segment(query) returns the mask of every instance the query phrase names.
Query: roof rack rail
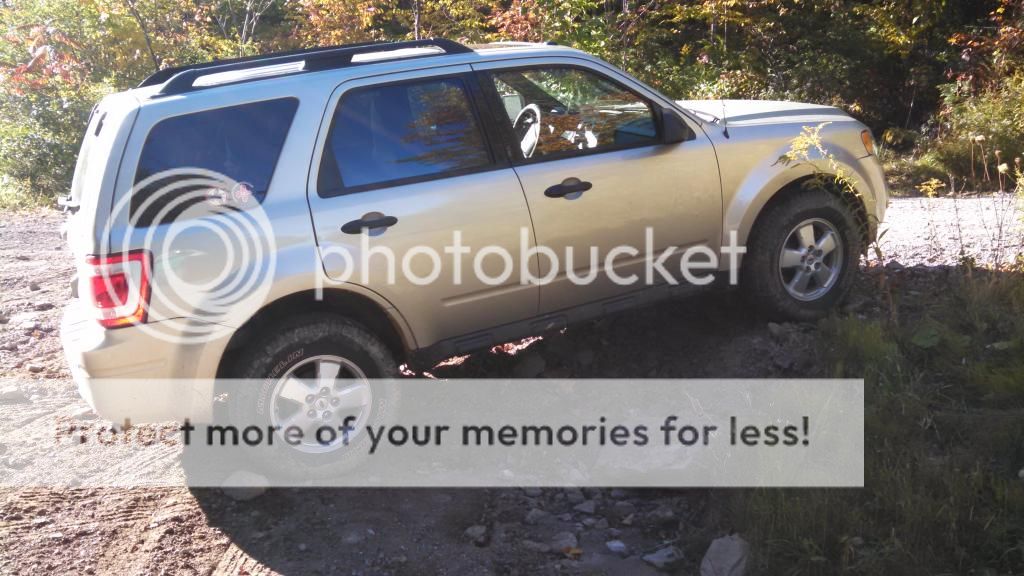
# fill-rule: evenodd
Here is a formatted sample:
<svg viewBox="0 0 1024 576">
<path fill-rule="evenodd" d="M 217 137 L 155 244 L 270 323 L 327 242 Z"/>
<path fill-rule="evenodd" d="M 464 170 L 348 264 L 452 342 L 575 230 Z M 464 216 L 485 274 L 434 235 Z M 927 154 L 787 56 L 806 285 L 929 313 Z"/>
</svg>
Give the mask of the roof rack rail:
<svg viewBox="0 0 1024 576">
<path fill-rule="evenodd" d="M 558 46 L 558 43 L 550 40 L 542 42 L 521 41 L 509 40 L 499 40 L 476 44 L 474 45 L 483 47 L 492 46 L 519 47 L 548 46 Z"/>
<path fill-rule="evenodd" d="M 354 44 L 300 49 L 246 57 L 217 60 L 203 63 L 199 63 L 161 69 L 150 75 L 139 84 L 138 88 L 162 84 L 179 72 L 203 69 L 225 65 L 257 61 L 275 57 L 295 56 L 345 48 L 354 48 L 382 43 L 374 41 Z"/>
<path fill-rule="evenodd" d="M 439 38 L 417 40 L 393 42 L 371 42 L 296 50 L 182 66 L 160 70 L 146 78 L 138 87 L 144 87 L 164 84 L 156 96 L 166 96 L 198 90 L 213 86 L 194 86 L 195 80 L 207 75 L 303 62 L 301 73 L 341 68 L 360 63 L 353 61 L 353 57 L 360 54 L 419 48 L 440 48 L 446 55 L 472 53 L 472 49 L 455 41 Z M 238 81 L 265 79 L 267 75 Z M 286 74 L 295 72 L 282 72 Z"/>
</svg>

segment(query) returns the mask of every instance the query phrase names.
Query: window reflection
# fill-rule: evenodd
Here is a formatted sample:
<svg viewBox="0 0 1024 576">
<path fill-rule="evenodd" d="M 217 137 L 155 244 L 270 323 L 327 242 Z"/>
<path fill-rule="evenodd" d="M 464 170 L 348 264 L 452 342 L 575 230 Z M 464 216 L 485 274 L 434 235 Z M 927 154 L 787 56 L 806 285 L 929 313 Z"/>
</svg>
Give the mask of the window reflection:
<svg viewBox="0 0 1024 576">
<path fill-rule="evenodd" d="M 657 132 L 653 114 L 648 104 L 636 94 L 596 74 L 574 68 L 553 67 L 496 72 L 491 76 L 524 158 L 584 150 L 616 148 L 647 143 L 656 144 Z"/>
<path fill-rule="evenodd" d="M 490 160 L 480 128 L 473 113 L 463 84 L 459 79 L 434 79 L 426 81 L 356 89 L 344 96 L 335 117 L 321 166 L 318 187 L 321 193 L 339 193 L 343 187 L 350 188 L 435 174 L 467 170 L 487 165 Z"/>
</svg>

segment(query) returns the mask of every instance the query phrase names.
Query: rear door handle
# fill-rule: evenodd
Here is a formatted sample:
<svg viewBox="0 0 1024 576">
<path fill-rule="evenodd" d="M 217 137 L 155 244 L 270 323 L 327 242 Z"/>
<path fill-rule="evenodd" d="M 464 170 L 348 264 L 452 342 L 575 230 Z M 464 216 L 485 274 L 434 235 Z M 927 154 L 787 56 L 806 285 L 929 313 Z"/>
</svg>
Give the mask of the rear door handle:
<svg viewBox="0 0 1024 576">
<path fill-rule="evenodd" d="M 546 189 L 544 193 L 546 197 L 555 198 L 563 198 L 571 194 L 584 192 L 590 190 L 592 186 L 591 182 L 583 181 L 574 177 L 564 179 L 560 184 L 554 185 Z"/>
<path fill-rule="evenodd" d="M 347 234 L 361 234 L 364 230 L 383 229 L 388 228 L 398 223 L 398 218 L 391 216 L 387 216 L 376 213 L 372 213 L 363 216 L 362 218 L 345 223 L 341 228 L 341 231 Z"/>
</svg>

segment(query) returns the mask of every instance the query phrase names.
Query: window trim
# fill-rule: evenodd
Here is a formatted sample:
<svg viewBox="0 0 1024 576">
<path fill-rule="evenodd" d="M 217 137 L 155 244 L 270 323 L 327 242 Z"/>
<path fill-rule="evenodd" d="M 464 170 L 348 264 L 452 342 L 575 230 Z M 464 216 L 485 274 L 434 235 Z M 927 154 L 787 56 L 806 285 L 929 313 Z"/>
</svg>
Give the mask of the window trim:
<svg viewBox="0 0 1024 576">
<path fill-rule="evenodd" d="M 316 171 L 311 181 L 319 198 L 331 198 L 381 189 L 398 187 L 425 182 L 486 172 L 510 167 L 507 158 L 493 134 L 493 122 L 483 113 L 485 104 L 475 77 L 469 72 L 455 72 L 358 85 L 344 91 L 336 101 L 332 109 L 328 111 L 330 121 L 324 141 L 313 161 Z M 339 168 L 340 186 L 336 188 L 321 189 L 319 183 L 324 156 L 330 149 L 330 144 L 335 128 L 338 112 L 350 95 L 360 90 L 402 85 L 421 84 L 452 79 L 460 81 L 469 106 L 469 110 L 481 133 L 483 146 L 487 155 L 487 162 L 479 166 L 454 170 L 446 170 L 439 172 L 346 187 Z"/>
<path fill-rule="evenodd" d="M 588 66 L 572 63 L 557 62 L 539 64 L 535 63 L 483 68 L 475 71 L 479 85 L 486 96 L 486 103 L 492 117 L 498 125 L 499 134 L 511 165 L 515 167 L 554 161 L 564 160 L 620 151 L 667 145 L 662 142 L 663 136 L 663 111 L 661 105 L 618 80 L 600 71 Z M 656 131 L 655 142 L 612 146 L 596 149 L 557 151 L 547 155 L 524 158 L 520 146 L 516 141 L 500 98 L 491 76 L 501 72 L 551 69 L 562 68 L 578 70 L 595 75 L 608 82 L 634 95 L 641 101 L 647 104 L 654 118 Z"/>
</svg>

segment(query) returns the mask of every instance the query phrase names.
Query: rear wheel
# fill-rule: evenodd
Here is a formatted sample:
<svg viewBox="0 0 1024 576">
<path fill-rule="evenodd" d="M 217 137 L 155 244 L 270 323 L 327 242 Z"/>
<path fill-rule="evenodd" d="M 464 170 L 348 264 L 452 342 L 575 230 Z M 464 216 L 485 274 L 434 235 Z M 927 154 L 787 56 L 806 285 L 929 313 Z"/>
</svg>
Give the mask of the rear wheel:
<svg viewBox="0 0 1024 576">
<path fill-rule="evenodd" d="M 274 455 L 270 462 L 256 462 L 262 465 L 271 464 L 270 473 L 314 477 L 351 469 L 367 455 L 366 426 L 384 424 L 397 407 L 397 398 L 392 388 L 373 381 L 398 377 L 397 365 L 391 352 L 376 336 L 362 326 L 344 317 L 318 314 L 297 317 L 251 345 L 238 359 L 232 375 L 239 379 L 227 400 L 230 422 L 237 427 L 254 425 L 284 430 L 295 428 L 302 431 L 301 441 L 284 442 L 283 436 L 276 439 L 270 452 L 263 446 L 257 453 L 263 461 L 267 455 Z"/>
<path fill-rule="evenodd" d="M 741 284 L 747 297 L 773 318 L 804 321 L 820 318 L 842 301 L 848 293 L 858 266 L 862 245 L 862 237 L 853 211 L 846 201 L 827 191 L 807 191 L 781 200 L 768 208 L 761 216 L 750 236 L 742 269 Z"/>
<path fill-rule="evenodd" d="M 330 453 L 343 447 L 344 438 L 340 436 L 318 440 L 315 434 L 316 428 L 336 426 L 348 413 L 355 417 L 352 427 L 358 430 L 365 425 L 373 398 L 373 391 L 362 368 L 348 358 L 334 354 L 319 354 L 301 360 L 277 380 L 269 395 L 269 418 L 272 425 L 283 430 L 293 426 L 305 432 L 303 439 L 294 446 L 296 450 L 309 454 Z"/>
</svg>

